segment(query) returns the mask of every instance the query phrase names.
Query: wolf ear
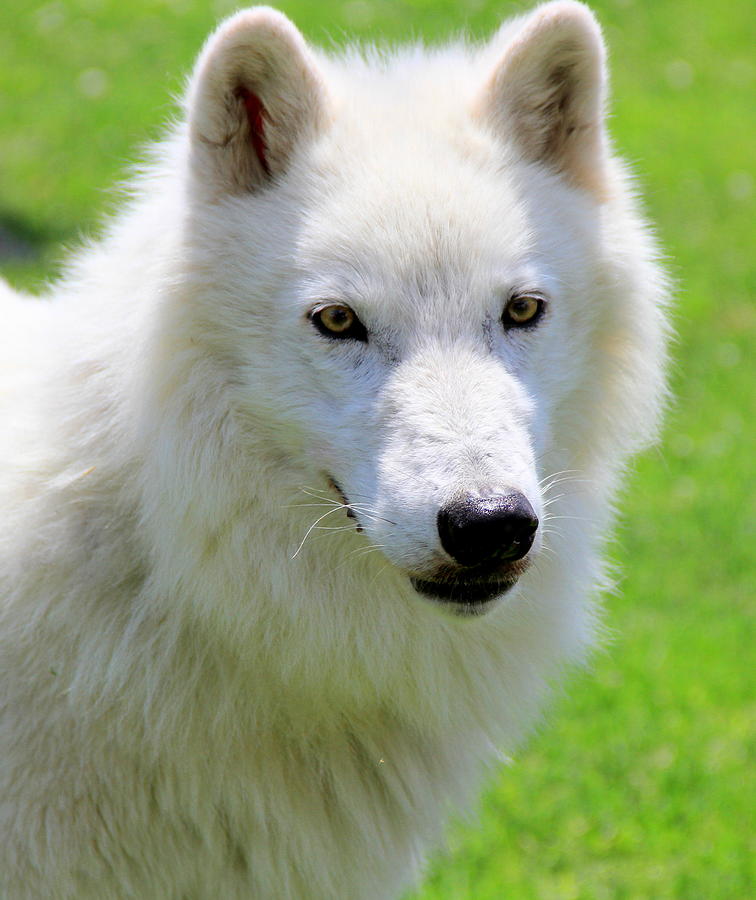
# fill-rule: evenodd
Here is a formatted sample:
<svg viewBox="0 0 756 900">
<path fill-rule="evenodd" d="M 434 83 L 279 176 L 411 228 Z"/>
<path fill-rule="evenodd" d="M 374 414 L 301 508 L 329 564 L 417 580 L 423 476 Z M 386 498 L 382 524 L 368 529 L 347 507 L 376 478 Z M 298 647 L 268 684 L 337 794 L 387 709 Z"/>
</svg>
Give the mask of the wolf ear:
<svg viewBox="0 0 756 900">
<path fill-rule="evenodd" d="M 601 196 L 605 187 L 605 161 L 604 104 L 606 88 L 605 50 L 599 26 L 587 7 L 573 0 L 560 0 L 542 6 L 529 15 L 508 44 L 478 100 L 477 113 L 497 131 L 515 144 L 526 159 L 543 163 L 564 174 L 574 183 Z"/>
<path fill-rule="evenodd" d="M 197 63 L 188 94 L 188 112 L 192 167 L 196 177 L 207 185 L 212 193 L 240 193 L 252 191 L 284 172 L 297 145 L 316 134 L 326 121 L 326 91 L 315 62 L 301 34 L 283 14 L 267 7 L 257 7 L 237 14 L 224 22 L 208 40 Z"/>
</svg>

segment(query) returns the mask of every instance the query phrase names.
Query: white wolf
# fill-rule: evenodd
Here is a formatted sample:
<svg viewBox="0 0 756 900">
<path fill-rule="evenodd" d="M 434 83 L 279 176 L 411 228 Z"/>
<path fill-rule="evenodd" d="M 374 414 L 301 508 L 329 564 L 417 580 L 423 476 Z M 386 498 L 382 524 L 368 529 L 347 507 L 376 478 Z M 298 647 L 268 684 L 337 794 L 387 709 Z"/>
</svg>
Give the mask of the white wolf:
<svg viewBox="0 0 756 900">
<path fill-rule="evenodd" d="M 189 84 L 185 123 L 162 145 L 104 240 L 81 253 L 48 302 L 2 294 L 0 614 L 0 893 L 4 898 L 255 898 L 259 900 L 373 900 L 398 896 L 439 839 L 447 810 L 469 802 L 487 766 L 519 739 L 535 718 L 549 681 L 592 642 L 602 540 L 611 521 L 611 499 L 627 458 L 653 434 L 663 394 L 666 285 L 621 165 L 611 155 L 604 125 L 605 56 L 599 28 L 581 3 L 555 1 L 505 25 L 487 45 L 327 55 L 311 50 L 285 16 L 265 7 L 236 14 L 208 40 Z"/>
</svg>

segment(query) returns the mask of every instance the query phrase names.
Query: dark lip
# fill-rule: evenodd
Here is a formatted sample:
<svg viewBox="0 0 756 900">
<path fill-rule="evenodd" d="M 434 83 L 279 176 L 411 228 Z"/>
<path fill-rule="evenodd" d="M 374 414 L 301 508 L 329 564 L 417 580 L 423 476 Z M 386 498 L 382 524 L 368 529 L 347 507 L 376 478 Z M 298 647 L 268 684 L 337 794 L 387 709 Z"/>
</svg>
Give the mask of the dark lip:
<svg viewBox="0 0 756 900">
<path fill-rule="evenodd" d="M 512 588 L 516 582 L 517 578 L 478 580 L 465 580 L 460 578 L 438 581 L 410 577 L 411 582 L 415 590 L 422 595 L 435 601 L 455 605 L 462 605 L 469 606 L 482 605 L 504 594 Z"/>
<path fill-rule="evenodd" d="M 327 476 L 329 484 L 337 494 L 345 507 L 347 517 L 355 520 L 355 528 L 358 533 L 363 533 L 363 527 L 353 509 L 345 493 L 336 480 L 331 476 Z"/>
</svg>

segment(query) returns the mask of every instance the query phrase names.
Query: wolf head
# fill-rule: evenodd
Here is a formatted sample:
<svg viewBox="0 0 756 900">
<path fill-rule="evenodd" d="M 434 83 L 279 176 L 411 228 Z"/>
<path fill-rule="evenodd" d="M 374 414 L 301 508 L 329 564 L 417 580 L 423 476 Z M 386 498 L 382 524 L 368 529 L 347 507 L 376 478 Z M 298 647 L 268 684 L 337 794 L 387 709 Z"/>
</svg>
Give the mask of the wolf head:
<svg viewBox="0 0 756 900">
<path fill-rule="evenodd" d="M 415 48 L 395 54 L 349 52 L 339 59 L 317 55 L 285 16 L 266 7 L 240 13 L 223 24 L 204 47 L 188 90 L 187 269 L 192 298 L 192 339 L 223 373 L 225 395 L 255 469 L 254 483 L 235 487 L 268 497 L 268 525 L 286 528 L 286 554 L 344 575 L 370 555 L 376 579 L 387 566 L 394 584 L 459 615 L 488 611 L 503 596 L 513 597 L 556 552 L 565 572 L 606 524 L 609 497 L 624 460 L 652 434 L 661 391 L 663 284 L 655 267 L 653 247 L 634 213 L 621 169 L 610 156 L 604 124 L 606 81 L 603 43 L 596 21 L 582 4 L 562 0 L 509 23 L 485 47 Z M 561 477 L 572 479 L 566 491 L 553 488 Z"/>
</svg>

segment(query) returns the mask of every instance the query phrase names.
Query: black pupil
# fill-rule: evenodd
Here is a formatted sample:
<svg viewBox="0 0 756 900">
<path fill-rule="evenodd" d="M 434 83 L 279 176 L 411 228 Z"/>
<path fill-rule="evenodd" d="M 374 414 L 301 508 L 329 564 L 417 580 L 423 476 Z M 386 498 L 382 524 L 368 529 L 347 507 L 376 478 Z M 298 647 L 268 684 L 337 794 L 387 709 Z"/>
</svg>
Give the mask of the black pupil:
<svg viewBox="0 0 756 900">
<path fill-rule="evenodd" d="M 334 330 L 338 331 L 343 330 L 350 324 L 351 317 L 349 311 L 343 308 L 335 308 L 327 311 L 326 317 L 327 325 Z"/>
<path fill-rule="evenodd" d="M 513 310 L 514 315 L 522 317 L 528 314 L 531 309 L 531 300 L 522 299 L 514 302 L 512 312 Z"/>
</svg>

